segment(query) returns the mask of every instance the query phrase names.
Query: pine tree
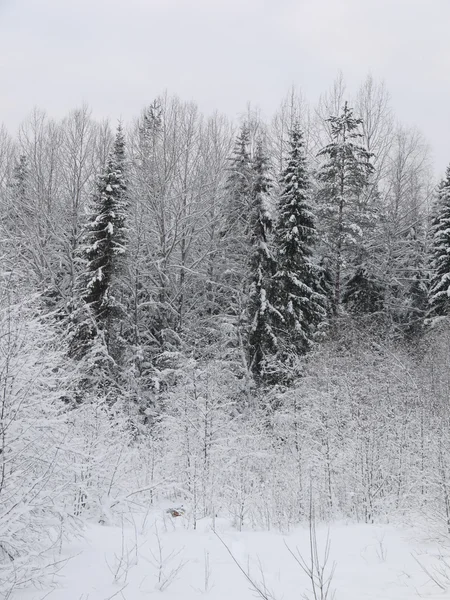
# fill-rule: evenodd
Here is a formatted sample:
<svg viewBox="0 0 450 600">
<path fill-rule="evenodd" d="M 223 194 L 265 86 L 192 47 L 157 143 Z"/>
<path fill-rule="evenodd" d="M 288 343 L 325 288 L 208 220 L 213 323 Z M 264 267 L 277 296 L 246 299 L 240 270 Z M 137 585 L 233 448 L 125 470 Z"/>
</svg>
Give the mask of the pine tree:
<svg viewBox="0 0 450 600">
<path fill-rule="evenodd" d="M 252 189 L 252 201 L 250 217 L 250 236 L 251 253 L 250 266 L 251 280 L 247 310 L 249 323 L 248 346 L 249 365 L 257 381 L 263 375 L 265 358 L 276 353 L 278 345 L 273 326 L 274 318 L 280 316 L 273 306 L 271 294 L 272 289 L 271 280 L 275 270 L 275 262 L 269 246 L 269 234 L 272 228 L 272 221 L 268 205 L 271 183 L 268 174 L 268 162 L 261 139 L 257 144 L 255 155 L 253 162 L 254 178 Z"/>
<path fill-rule="evenodd" d="M 303 137 L 299 124 L 295 124 L 290 133 L 290 148 L 287 163 L 281 177 L 281 194 L 279 204 L 279 213 L 274 238 L 274 244 L 276 251 L 277 271 L 274 278 L 274 303 L 282 318 L 279 327 L 284 344 L 283 352 L 288 356 L 295 353 L 304 354 L 311 348 L 315 331 L 319 323 L 324 320 L 326 313 L 325 307 L 326 299 L 320 292 L 319 271 L 312 262 L 313 247 L 316 235 L 315 223 L 310 203 L 310 184 L 307 171 Z"/>
<path fill-rule="evenodd" d="M 360 131 L 362 120 L 353 116 L 353 110 L 345 103 L 342 114 L 328 118 L 331 128 L 332 141 L 319 152 L 319 157 L 325 157 L 326 161 L 319 170 L 318 179 L 323 185 L 319 195 L 323 204 L 322 219 L 328 242 L 328 252 L 334 266 L 333 280 L 334 279 L 332 304 L 334 312 L 338 312 L 341 302 L 343 265 L 350 248 L 356 247 L 363 236 L 368 217 L 368 208 L 364 201 L 363 193 L 368 184 L 373 168 L 370 161 L 372 155 L 357 141 L 362 137 Z"/>
<path fill-rule="evenodd" d="M 433 235 L 431 253 L 431 264 L 432 272 L 429 295 L 429 302 L 432 314 L 435 316 L 448 316 L 450 313 L 450 166 L 446 170 L 446 175 L 439 187 L 437 201 L 435 209 L 435 214 L 432 220 L 432 231 Z"/>
</svg>

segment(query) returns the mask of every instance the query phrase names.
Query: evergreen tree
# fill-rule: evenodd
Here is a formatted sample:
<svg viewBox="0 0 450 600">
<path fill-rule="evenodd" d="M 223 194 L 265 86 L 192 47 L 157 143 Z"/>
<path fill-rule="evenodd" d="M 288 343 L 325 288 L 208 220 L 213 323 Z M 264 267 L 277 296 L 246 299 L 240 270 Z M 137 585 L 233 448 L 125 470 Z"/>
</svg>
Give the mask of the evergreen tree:
<svg viewBox="0 0 450 600">
<path fill-rule="evenodd" d="M 233 154 L 229 161 L 229 172 L 225 190 L 226 196 L 226 203 L 224 207 L 224 224 L 221 235 L 222 239 L 223 271 L 225 287 L 234 289 L 237 296 L 243 295 L 242 283 L 247 280 L 246 273 L 248 269 L 249 251 L 249 239 L 251 235 L 250 217 L 252 210 L 252 194 L 254 179 L 254 173 L 252 159 L 250 152 L 250 132 L 248 126 L 244 123 L 236 140 Z M 235 298 L 230 298 L 229 290 L 225 295 L 231 302 L 235 303 Z M 232 312 L 236 311 L 231 307 Z"/>
<path fill-rule="evenodd" d="M 319 152 L 319 156 L 326 159 L 318 174 L 318 180 L 323 184 L 319 196 L 322 201 L 322 218 L 328 245 L 328 253 L 333 263 L 333 294 L 332 303 L 334 313 L 338 312 L 341 302 L 343 266 L 351 248 L 357 248 L 370 219 L 369 208 L 366 203 L 363 193 L 368 184 L 373 168 L 370 161 L 372 155 L 357 141 L 362 137 L 360 131 L 362 120 L 353 116 L 353 110 L 345 103 L 342 114 L 328 118 L 331 128 L 332 141 Z"/>
<path fill-rule="evenodd" d="M 99 178 L 96 192 L 93 197 L 91 212 L 86 228 L 84 243 L 85 269 L 82 298 L 92 313 L 96 328 L 102 332 L 108 349 L 112 354 L 116 351 L 117 336 L 115 334 L 115 323 L 121 315 L 119 294 L 120 286 L 119 278 L 122 268 L 124 255 L 126 251 L 126 229 L 125 224 L 127 207 L 125 173 L 125 143 L 122 129 L 119 124 L 113 150 L 108 159 L 104 173 Z M 95 335 L 91 327 L 87 338 Z"/>
<path fill-rule="evenodd" d="M 450 166 L 446 170 L 446 175 L 439 187 L 438 196 L 435 210 L 435 214 L 432 221 L 432 231 L 433 235 L 431 253 L 431 264 L 432 272 L 429 295 L 429 302 L 432 314 L 436 316 L 448 316 L 450 313 Z"/>
<path fill-rule="evenodd" d="M 354 274 L 347 283 L 345 289 L 342 300 L 350 311 L 357 315 L 372 314 L 382 311 L 384 306 L 383 299 L 383 288 L 370 274 L 364 266 L 359 266 Z"/>
<path fill-rule="evenodd" d="M 268 162 L 261 139 L 257 143 L 255 155 L 253 162 L 254 178 L 250 219 L 250 235 L 251 253 L 250 266 L 251 280 L 247 310 L 249 323 L 248 344 L 249 365 L 257 380 L 264 375 L 264 359 L 278 350 L 278 344 L 273 326 L 274 318 L 281 315 L 273 308 L 271 293 L 271 280 L 275 270 L 275 262 L 269 246 L 269 234 L 272 228 L 272 221 L 269 210 L 269 198 L 271 183 L 268 174 Z"/>
<path fill-rule="evenodd" d="M 326 316 L 331 316 L 333 311 L 333 306 L 332 302 L 334 285 L 332 270 L 332 265 L 330 259 L 323 255 L 320 259 L 317 267 L 318 271 L 318 278 L 319 286 L 318 288 L 323 295 L 324 296 Z"/>
<path fill-rule="evenodd" d="M 233 155 L 230 160 L 230 174 L 227 186 L 228 196 L 227 219 L 229 228 L 242 227 L 246 232 L 248 223 L 247 214 L 251 203 L 253 179 L 253 165 L 250 150 L 250 131 L 248 126 L 244 123 L 236 140 Z"/>
<path fill-rule="evenodd" d="M 313 246 L 316 235 L 315 223 L 310 203 L 310 185 L 307 172 L 303 138 L 299 125 L 295 124 L 290 133 L 290 147 L 288 160 L 281 177 L 281 194 L 279 204 L 279 214 L 275 230 L 274 243 L 276 251 L 277 271 L 274 280 L 274 303 L 282 318 L 279 324 L 280 334 L 284 341 L 284 352 L 288 354 L 295 353 L 304 354 L 310 349 L 317 326 L 326 317 L 325 298 L 320 292 L 319 271 L 312 263 Z"/>
</svg>

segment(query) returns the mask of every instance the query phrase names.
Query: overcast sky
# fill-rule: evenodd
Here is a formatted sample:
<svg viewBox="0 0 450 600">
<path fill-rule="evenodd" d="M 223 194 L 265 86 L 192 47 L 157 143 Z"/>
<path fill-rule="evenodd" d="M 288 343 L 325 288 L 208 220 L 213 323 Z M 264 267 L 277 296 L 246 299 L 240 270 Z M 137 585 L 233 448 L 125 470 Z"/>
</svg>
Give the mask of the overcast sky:
<svg viewBox="0 0 450 600">
<path fill-rule="evenodd" d="M 204 111 L 218 110 L 236 118 L 250 102 L 260 107 L 263 115 L 271 115 L 293 83 L 313 103 L 330 85 L 341 69 L 351 91 L 355 89 L 370 71 L 376 79 L 384 79 L 390 92 L 395 113 L 405 124 L 418 126 L 431 143 L 438 171 L 442 171 L 450 159 L 450 0 L 0 0 L 0 118 L 12 132 L 34 106 L 39 106 L 55 117 L 61 117 L 70 109 L 87 101 L 96 116 L 129 119 L 166 89 L 186 100 L 195 100 Z"/>
</svg>

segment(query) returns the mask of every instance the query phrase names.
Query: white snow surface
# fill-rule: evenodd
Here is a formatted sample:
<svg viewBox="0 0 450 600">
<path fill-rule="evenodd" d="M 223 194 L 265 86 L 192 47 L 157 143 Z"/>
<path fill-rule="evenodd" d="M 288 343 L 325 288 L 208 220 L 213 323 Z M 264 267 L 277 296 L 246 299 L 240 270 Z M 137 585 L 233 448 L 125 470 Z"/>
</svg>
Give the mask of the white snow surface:
<svg viewBox="0 0 450 600">
<path fill-rule="evenodd" d="M 228 520 L 216 518 L 214 523 L 209 519 L 198 520 L 196 531 L 188 514 L 173 519 L 162 506 L 143 515 L 124 513 L 117 525 L 87 524 L 84 536 L 73 540 L 62 547 L 62 554 L 54 558 L 67 560 L 48 588 L 15 590 L 9 600 L 106 600 L 114 597 L 123 600 L 141 600 L 160 597 L 169 600 L 195 600 L 203 597 L 209 600 L 249 600 L 258 596 L 215 533 L 214 528 L 245 571 L 250 573 L 256 584 L 265 586 L 269 600 L 297 600 L 314 598 L 308 578 L 289 553 L 286 544 L 294 551 L 298 550 L 308 563 L 309 559 L 309 530 L 306 524 L 286 533 L 275 531 L 236 530 Z M 319 557 L 323 557 L 328 534 L 331 544 L 327 574 L 336 565 L 329 592 L 335 590 L 335 600 L 377 600 L 450 599 L 450 584 L 441 573 L 445 572 L 442 556 L 450 556 L 450 549 L 426 539 L 423 530 L 388 525 L 337 524 L 317 526 Z M 159 559 L 158 536 L 163 559 Z M 431 575 L 442 584 L 441 588 L 432 580 Z"/>
</svg>

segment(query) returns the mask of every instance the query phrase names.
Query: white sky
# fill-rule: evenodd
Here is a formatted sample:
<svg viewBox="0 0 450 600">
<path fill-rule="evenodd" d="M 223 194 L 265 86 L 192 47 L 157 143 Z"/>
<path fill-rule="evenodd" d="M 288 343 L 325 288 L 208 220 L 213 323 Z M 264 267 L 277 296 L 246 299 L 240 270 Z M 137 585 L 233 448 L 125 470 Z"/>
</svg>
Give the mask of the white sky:
<svg viewBox="0 0 450 600">
<path fill-rule="evenodd" d="M 165 89 L 185 100 L 194 100 L 207 112 L 217 109 L 233 117 L 244 111 L 248 102 L 260 107 L 263 115 L 272 115 L 291 85 L 295 85 L 312 102 L 328 88 L 341 69 L 351 91 L 355 90 L 370 71 L 376 79 L 384 79 L 390 92 L 395 113 L 404 124 L 418 126 L 430 141 L 438 170 L 442 171 L 450 160 L 450 0 L 0 0 L 0 118 L 12 132 L 35 105 L 44 108 L 51 116 L 60 117 L 85 101 L 92 107 L 94 116 L 130 119 Z"/>
</svg>

